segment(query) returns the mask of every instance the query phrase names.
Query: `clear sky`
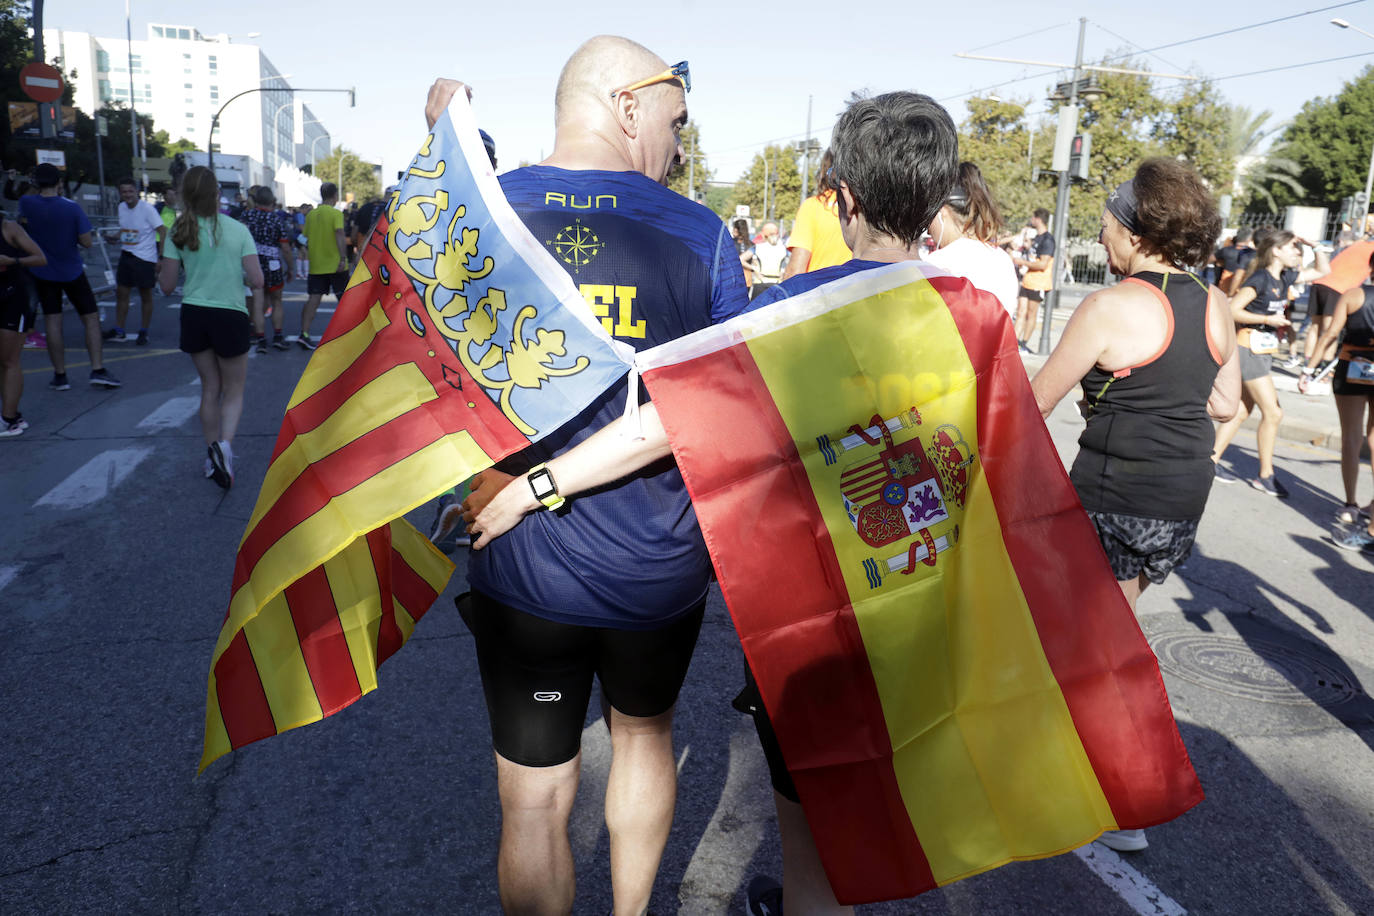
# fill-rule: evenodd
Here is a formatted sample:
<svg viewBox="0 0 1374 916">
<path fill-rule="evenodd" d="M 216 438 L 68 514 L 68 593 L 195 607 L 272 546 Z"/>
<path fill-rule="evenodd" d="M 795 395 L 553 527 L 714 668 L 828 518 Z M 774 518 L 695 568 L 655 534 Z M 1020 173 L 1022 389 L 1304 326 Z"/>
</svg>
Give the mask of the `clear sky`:
<svg viewBox="0 0 1374 916">
<path fill-rule="evenodd" d="M 1333 16 L 1374 33 L 1374 1 L 1263 0 L 1229 4 L 1158 0 L 1148 5 L 1027 2 L 900 3 L 877 0 L 851 6 L 836 2 L 759 4 L 688 0 L 672 4 L 616 1 L 581 4 L 532 0 L 478 3 L 395 3 L 355 0 L 300 4 L 269 0 L 131 0 L 134 38 L 143 38 L 149 22 L 191 26 L 209 34 L 261 32 L 256 42 L 295 87 L 357 87 L 357 108 L 349 109 L 344 95 L 303 96 L 337 140 L 371 162 L 381 158 L 388 179 L 408 162 L 424 134 L 423 105 L 428 85 L 440 75 L 472 84 L 478 121 L 496 138 L 502 171 L 553 149 L 552 94 L 560 66 L 580 42 L 597 33 L 618 33 L 642 42 L 669 62 L 690 59 L 694 88 L 687 101 L 715 178 L 733 181 L 766 142 L 804 137 L 810 97 L 813 132 L 823 142 L 850 91 L 908 89 L 927 93 L 946 103 L 957 122 L 965 116 L 964 100 L 979 90 L 1032 105 L 1032 112 L 1045 112 L 1045 91 L 1067 74 L 1049 68 L 955 58 L 960 51 L 1072 65 L 1080 15 L 1088 15 L 1084 59 L 1187 41 L 1138 56 L 1153 71 L 1211 76 L 1228 102 L 1275 112 L 1271 124 L 1292 116 L 1310 98 L 1335 94 L 1374 59 L 1374 38 L 1329 24 Z M 126 28 L 122 4 L 87 0 L 46 0 L 44 25 L 120 37 Z M 1219 37 L 1190 39 L 1311 10 L 1319 12 Z M 1281 70 L 1285 66 L 1345 56 L 1345 60 Z"/>
</svg>

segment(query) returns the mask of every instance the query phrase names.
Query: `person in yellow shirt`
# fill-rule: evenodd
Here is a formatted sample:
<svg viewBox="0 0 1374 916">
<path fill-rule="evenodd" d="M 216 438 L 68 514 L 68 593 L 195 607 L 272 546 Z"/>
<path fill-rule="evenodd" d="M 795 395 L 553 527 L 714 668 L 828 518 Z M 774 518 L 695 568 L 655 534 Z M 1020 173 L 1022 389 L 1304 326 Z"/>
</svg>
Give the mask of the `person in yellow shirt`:
<svg viewBox="0 0 1374 916">
<path fill-rule="evenodd" d="M 832 154 L 828 148 L 821 159 L 816 182 L 817 194 L 804 200 L 799 208 L 793 229 L 788 241 L 790 256 L 783 280 L 795 275 L 845 263 L 851 259 L 850 249 L 846 246 L 841 233 L 835 188 L 830 177 Z"/>
<path fill-rule="evenodd" d="M 309 268 L 307 291 L 308 297 L 302 309 L 301 331 L 296 343 L 304 350 L 314 350 L 316 345 L 310 335 L 310 327 L 315 313 L 324 294 L 332 292 L 337 298 L 342 296 L 347 284 L 347 263 L 343 213 L 336 208 L 338 189 L 334 183 L 326 182 L 321 185 L 322 204 L 310 211 L 305 220 L 304 233 L 306 237 Z"/>
</svg>

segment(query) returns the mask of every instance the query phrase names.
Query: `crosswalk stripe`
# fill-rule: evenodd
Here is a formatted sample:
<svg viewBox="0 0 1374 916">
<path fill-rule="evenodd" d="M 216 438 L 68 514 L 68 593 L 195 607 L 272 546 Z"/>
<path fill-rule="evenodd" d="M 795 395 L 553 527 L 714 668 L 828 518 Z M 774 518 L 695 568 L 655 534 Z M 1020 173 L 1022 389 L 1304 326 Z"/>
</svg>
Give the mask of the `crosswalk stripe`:
<svg viewBox="0 0 1374 916">
<path fill-rule="evenodd" d="M 1138 914 L 1153 916 L 1186 916 L 1187 910 L 1154 885 L 1149 879 L 1129 865 L 1114 851 L 1097 843 L 1093 843 L 1073 851 L 1075 855 L 1127 904 Z"/>
<path fill-rule="evenodd" d="M 76 509 L 90 505 L 102 499 L 125 479 L 143 459 L 153 452 L 152 447 L 136 447 L 102 452 L 91 459 L 33 503 L 35 507 L 45 506 L 63 509 Z"/>
<path fill-rule="evenodd" d="M 190 396 L 170 398 L 136 424 L 138 428 L 152 431 L 177 428 L 198 412 L 201 398 Z"/>
</svg>

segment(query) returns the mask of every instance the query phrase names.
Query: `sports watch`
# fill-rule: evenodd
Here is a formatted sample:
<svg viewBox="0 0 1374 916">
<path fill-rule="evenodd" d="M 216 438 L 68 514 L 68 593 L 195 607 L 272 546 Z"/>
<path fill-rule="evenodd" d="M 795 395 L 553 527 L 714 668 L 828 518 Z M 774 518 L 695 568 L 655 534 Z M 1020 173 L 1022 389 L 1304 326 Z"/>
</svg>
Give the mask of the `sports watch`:
<svg viewBox="0 0 1374 916">
<path fill-rule="evenodd" d="M 559 495 L 557 485 L 551 473 L 543 462 L 534 467 L 527 473 L 526 477 L 535 498 L 550 510 L 556 510 L 564 504 L 565 499 Z"/>
</svg>

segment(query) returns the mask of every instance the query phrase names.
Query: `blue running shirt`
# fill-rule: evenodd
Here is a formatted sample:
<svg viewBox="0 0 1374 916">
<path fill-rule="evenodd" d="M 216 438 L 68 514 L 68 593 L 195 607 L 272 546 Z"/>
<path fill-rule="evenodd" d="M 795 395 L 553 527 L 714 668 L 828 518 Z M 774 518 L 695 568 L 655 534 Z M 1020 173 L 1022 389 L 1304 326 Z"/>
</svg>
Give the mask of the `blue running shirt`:
<svg viewBox="0 0 1374 916">
<path fill-rule="evenodd" d="M 589 308 L 612 336 L 642 351 L 735 316 L 748 304 L 736 247 L 717 215 L 635 172 L 573 171 L 535 165 L 501 175 L 502 190 L 521 219 L 577 284 Z M 656 629 L 695 605 L 706 593 L 711 564 L 683 481 L 671 457 L 616 483 L 569 498 L 561 510 L 531 512 L 515 528 L 469 556 L 470 585 L 504 603 L 550 620 L 579 625 L 632 629 Z M 627 391 L 624 381 L 609 390 L 565 426 L 496 467 L 516 475 L 569 449 L 623 414 Z"/>
</svg>

